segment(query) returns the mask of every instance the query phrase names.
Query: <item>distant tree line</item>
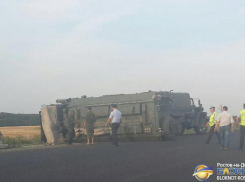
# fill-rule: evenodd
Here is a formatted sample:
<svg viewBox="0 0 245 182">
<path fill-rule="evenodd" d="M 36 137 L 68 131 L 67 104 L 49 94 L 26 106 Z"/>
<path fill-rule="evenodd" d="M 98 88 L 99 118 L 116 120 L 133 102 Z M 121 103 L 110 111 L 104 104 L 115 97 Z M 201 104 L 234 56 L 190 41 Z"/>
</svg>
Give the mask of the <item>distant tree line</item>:
<svg viewBox="0 0 245 182">
<path fill-rule="evenodd" d="M 38 114 L 19 114 L 5 113 L 1 112 L 0 115 L 0 127 L 7 126 L 27 126 L 40 125 L 40 121 L 39 116 Z"/>
</svg>

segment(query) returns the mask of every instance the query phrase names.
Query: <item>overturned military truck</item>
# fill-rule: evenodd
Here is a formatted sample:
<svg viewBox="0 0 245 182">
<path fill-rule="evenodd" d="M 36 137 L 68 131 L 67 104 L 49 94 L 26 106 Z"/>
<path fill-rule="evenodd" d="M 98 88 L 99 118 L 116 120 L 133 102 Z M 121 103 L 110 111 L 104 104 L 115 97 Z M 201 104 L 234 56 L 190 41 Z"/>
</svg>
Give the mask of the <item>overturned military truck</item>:
<svg viewBox="0 0 245 182">
<path fill-rule="evenodd" d="M 62 136 L 62 129 L 67 118 L 71 111 L 76 111 L 75 118 L 79 121 L 75 126 L 76 138 L 85 138 L 86 130 L 82 127 L 86 114 L 88 106 L 92 107 L 92 110 L 95 114 L 97 118 L 95 134 L 97 140 L 102 140 L 109 137 L 111 133 L 110 127 L 106 127 L 105 124 L 111 111 L 111 104 L 117 104 L 119 109 L 122 113 L 123 116 L 121 125 L 118 131 L 119 138 L 125 138 L 133 140 L 141 138 L 147 138 L 165 140 L 173 140 L 176 135 L 182 135 L 186 129 L 194 128 L 197 134 L 201 134 L 206 133 L 206 119 L 207 113 L 203 112 L 203 108 L 199 99 L 197 107 L 188 93 L 160 92 L 149 91 L 149 92 L 134 94 L 107 95 L 99 97 L 92 97 L 88 98 L 84 96 L 80 98 L 68 99 L 58 99 L 56 105 L 51 105 L 43 107 L 41 113 L 42 126 L 49 143 L 59 143 L 64 134 Z"/>
</svg>

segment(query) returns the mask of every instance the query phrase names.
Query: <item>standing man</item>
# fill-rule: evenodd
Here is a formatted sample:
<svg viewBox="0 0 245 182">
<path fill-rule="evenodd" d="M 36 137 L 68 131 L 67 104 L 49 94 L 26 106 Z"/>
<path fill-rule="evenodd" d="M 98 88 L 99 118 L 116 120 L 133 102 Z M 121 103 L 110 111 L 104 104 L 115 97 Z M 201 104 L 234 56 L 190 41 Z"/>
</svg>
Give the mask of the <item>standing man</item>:
<svg viewBox="0 0 245 182">
<path fill-rule="evenodd" d="M 245 128 L 245 103 L 244 102 L 243 107 L 244 109 L 242 110 L 241 110 L 236 119 L 237 123 L 240 128 L 240 144 L 239 148 L 241 151 L 244 145 Z"/>
<path fill-rule="evenodd" d="M 226 111 L 228 111 L 228 107 L 226 106 L 223 107 L 223 112 L 218 115 L 215 129 L 217 132 L 219 128 L 220 139 L 221 149 L 228 150 L 229 140 L 230 135 L 230 131 L 233 132 L 234 132 L 234 122 L 233 118 L 231 114 Z"/>
<path fill-rule="evenodd" d="M 210 126 L 210 128 L 208 138 L 206 142 L 206 144 L 209 144 L 212 137 L 214 133 L 216 134 L 219 144 L 220 142 L 220 137 L 219 132 L 215 131 L 215 127 L 216 123 L 217 112 L 215 112 L 215 107 L 211 106 L 210 109 L 211 115 L 209 121 L 206 126 L 206 127 Z"/>
<path fill-rule="evenodd" d="M 81 122 L 81 109 L 78 109 L 77 112 L 77 116 L 78 128 L 80 128 Z"/>
<path fill-rule="evenodd" d="M 93 109 L 90 107 L 88 107 L 88 109 L 84 123 L 84 127 L 86 127 L 87 137 L 87 145 L 89 145 L 90 143 L 91 140 L 91 144 L 95 144 L 94 143 L 94 128 L 96 120 L 96 118 L 95 114 L 91 111 Z"/>
<path fill-rule="evenodd" d="M 111 122 L 112 124 L 112 145 L 114 146 L 118 146 L 118 142 L 117 131 L 120 126 L 121 121 L 122 119 L 122 115 L 120 111 L 118 110 L 117 109 L 117 104 L 113 104 L 111 105 L 112 107 L 112 111 L 107 121 L 106 126 Z"/>
<path fill-rule="evenodd" d="M 67 122 L 66 121 L 65 125 L 68 131 L 67 136 L 67 143 L 70 145 L 72 145 L 73 138 L 75 137 L 75 132 L 74 127 L 76 122 L 75 119 L 74 114 L 75 116 L 75 111 L 71 111 L 71 112 L 68 117 Z"/>
</svg>

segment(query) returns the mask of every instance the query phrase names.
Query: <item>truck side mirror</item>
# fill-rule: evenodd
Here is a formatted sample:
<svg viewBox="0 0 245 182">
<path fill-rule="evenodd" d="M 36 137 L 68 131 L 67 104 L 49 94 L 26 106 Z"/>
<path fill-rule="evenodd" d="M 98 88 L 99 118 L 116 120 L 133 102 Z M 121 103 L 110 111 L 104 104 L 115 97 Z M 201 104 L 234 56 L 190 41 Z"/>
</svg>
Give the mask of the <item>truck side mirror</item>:
<svg viewBox="0 0 245 182">
<path fill-rule="evenodd" d="M 191 105 L 195 106 L 194 105 L 194 99 L 192 98 L 190 98 L 191 102 Z"/>
<path fill-rule="evenodd" d="M 198 100 L 198 105 L 201 106 L 202 106 L 201 102 L 202 101 Z"/>
</svg>

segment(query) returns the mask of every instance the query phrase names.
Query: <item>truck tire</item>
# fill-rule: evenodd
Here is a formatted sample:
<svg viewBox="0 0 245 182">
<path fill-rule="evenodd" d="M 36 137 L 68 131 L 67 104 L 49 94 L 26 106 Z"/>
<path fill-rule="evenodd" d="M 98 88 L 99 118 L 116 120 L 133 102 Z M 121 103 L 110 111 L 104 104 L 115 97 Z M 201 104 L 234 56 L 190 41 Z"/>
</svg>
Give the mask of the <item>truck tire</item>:
<svg viewBox="0 0 245 182">
<path fill-rule="evenodd" d="M 183 121 L 181 130 L 179 134 L 179 135 L 183 135 L 185 131 L 185 123 Z"/>
<path fill-rule="evenodd" d="M 205 134 L 207 131 L 207 127 L 205 127 L 206 125 L 206 120 L 203 118 L 199 120 L 198 125 L 196 125 L 195 124 L 194 129 L 196 133 L 197 134 Z"/>
<path fill-rule="evenodd" d="M 183 134 L 185 130 L 185 125 L 184 121 L 185 123 L 185 118 L 183 117 L 178 117 L 180 118 L 175 118 L 176 124 L 177 122 L 178 129 L 176 133 L 178 135 L 183 135 Z"/>
<path fill-rule="evenodd" d="M 174 118 L 170 116 L 167 116 L 161 120 L 163 134 L 162 132 L 162 140 L 168 140 L 170 141 L 175 139 L 176 135 L 175 130 L 176 132 L 175 127 L 175 122 Z"/>
</svg>

